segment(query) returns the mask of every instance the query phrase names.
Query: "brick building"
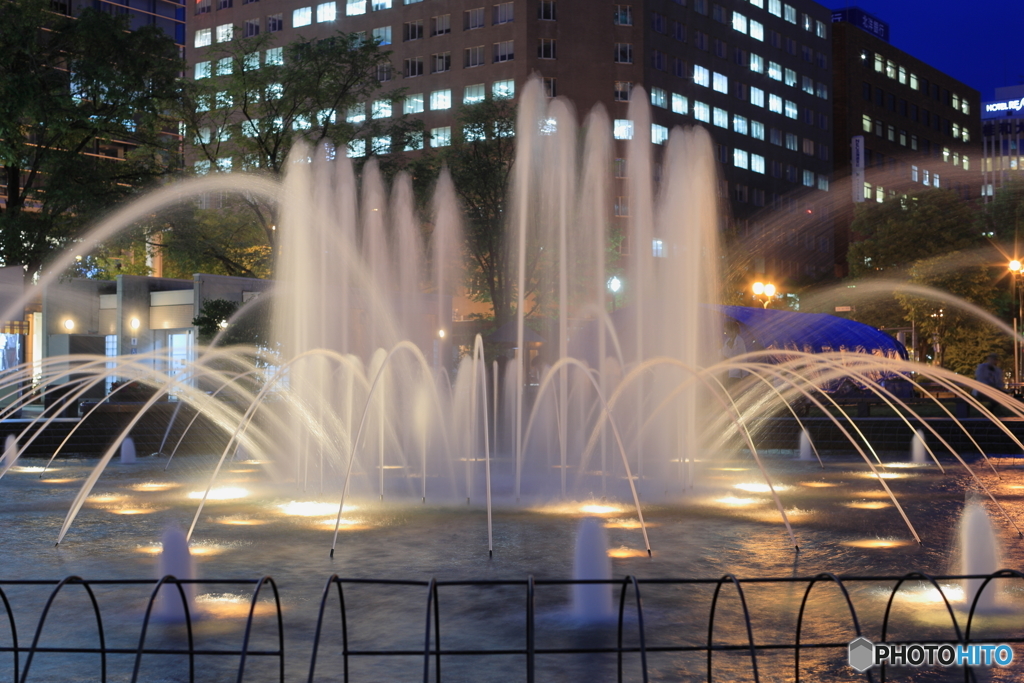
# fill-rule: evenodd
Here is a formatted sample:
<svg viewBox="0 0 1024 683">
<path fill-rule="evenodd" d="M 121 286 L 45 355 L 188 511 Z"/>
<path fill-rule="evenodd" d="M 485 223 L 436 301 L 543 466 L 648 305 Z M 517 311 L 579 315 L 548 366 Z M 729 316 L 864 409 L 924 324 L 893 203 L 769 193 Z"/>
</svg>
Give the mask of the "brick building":
<svg viewBox="0 0 1024 683">
<path fill-rule="evenodd" d="M 542 77 L 548 94 L 568 97 L 582 117 L 598 102 L 606 108 L 620 138 L 632 133 L 625 114 L 633 88 L 642 84 L 652 101 L 652 140 L 663 143 L 673 125 L 703 125 L 711 131 L 722 173 L 722 194 L 727 196 L 741 235 L 751 242 L 749 269 L 759 273 L 816 277 L 833 272 L 831 221 L 801 219 L 798 229 L 815 233 L 805 240 L 763 239 L 759 218 L 779 207 L 798 208 L 829 191 L 832 170 L 831 27 L 829 9 L 808 0 L 651 0 L 618 3 L 601 0 L 389 0 L 341 0 L 317 3 L 310 0 L 199 0 L 189 17 L 189 59 L 192 76 L 205 77 L 213 72 L 207 53 L 220 42 L 271 32 L 280 35 L 274 45 L 328 36 L 341 29 L 375 38 L 393 53 L 391 73 L 380 73 L 387 86 L 404 87 L 409 95 L 399 112 L 423 118 L 428 146 L 448 145 L 458 106 L 490 96 L 513 96 L 533 73 Z"/>
</svg>

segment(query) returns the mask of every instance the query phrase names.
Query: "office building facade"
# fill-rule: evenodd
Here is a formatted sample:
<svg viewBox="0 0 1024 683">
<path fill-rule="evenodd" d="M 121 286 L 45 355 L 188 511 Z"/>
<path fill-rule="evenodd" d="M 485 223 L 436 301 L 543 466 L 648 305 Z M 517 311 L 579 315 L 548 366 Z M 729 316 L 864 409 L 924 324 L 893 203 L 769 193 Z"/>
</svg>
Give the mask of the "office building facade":
<svg viewBox="0 0 1024 683">
<path fill-rule="evenodd" d="M 571 99 L 582 118 L 594 105 L 601 103 L 615 123 L 616 138 L 649 133 L 633 130 L 627 118 L 628 100 L 641 85 L 652 103 L 652 140 L 663 144 L 674 126 L 703 125 L 711 132 L 723 179 L 721 186 L 741 235 L 756 245 L 749 267 L 761 273 L 816 277 L 832 271 L 832 239 L 829 221 L 801 221 L 801 229 L 815 231 L 813 238 L 786 242 L 758 239 L 759 216 L 783 205 L 796 211 L 804 202 L 829 192 L 832 168 L 831 29 L 829 9 L 809 0 L 636 0 L 622 3 L 599 0 L 512 0 L 505 2 L 474 0 L 340 0 L 320 3 L 309 0 L 200 0 L 190 13 L 188 58 L 192 77 L 216 77 L 209 53 L 220 43 L 270 32 L 276 34 L 274 46 L 328 36 L 341 29 L 374 38 L 392 53 L 390 73 L 380 73 L 385 88 L 402 87 L 408 95 L 396 112 L 420 117 L 425 125 L 425 146 L 449 145 L 458 108 L 490 96 L 515 96 L 533 73 L 542 78 L 547 95 Z M 625 145 L 618 144 L 616 155 L 625 158 Z M 625 202 L 608 210 L 624 214 Z"/>
<path fill-rule="evenodd" d="M 1022 135 L 1024 135 L 1024 85 L 996 88 L 994 101 L 982 103 L 982 181 L 981 193 L 986 203 L 991 202 L 995 192 L 1010 182 L 1024 180 L 1024 154 L 1021 150 Z"/>
<path fill-rule="evenodd" d="M 835 114 L 835 168 L 837 178 L 843 178 L 841 198 L 847 209 L 837 208 L 837 263 L 842 270 L 846 268 L 846 248 L 855 235 L 848 234 L 855 203 L 879 202 L 933 188 L 953 189 L 968 199 L 978 196 L 981 190 L 980 157 L 980 95 L 978 91 L 889 44 L 889 25 L 857 9 L 838 11 L 833 15 L 833 47 Z"/>
</svg>

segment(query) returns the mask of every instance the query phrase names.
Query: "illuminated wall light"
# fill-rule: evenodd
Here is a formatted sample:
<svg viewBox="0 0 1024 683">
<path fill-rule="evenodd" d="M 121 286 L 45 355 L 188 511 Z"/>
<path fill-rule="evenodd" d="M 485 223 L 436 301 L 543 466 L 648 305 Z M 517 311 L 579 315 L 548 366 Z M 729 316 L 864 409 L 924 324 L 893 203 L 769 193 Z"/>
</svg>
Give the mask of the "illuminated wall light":
<svg viewBox="0 0 1024 683">
<path fill-rule="evenodd" d="M 131 318 L 129 324 L 132 330 L 138 330 L 140 326 L 140 320 L 137 318 Z"/>
<path fill-rule="evenodd" d="M 69 332 L 73 330 L 75 326 L 75 322 L 72 319 L 68 318 L 63 321 L 63 327 Z"/>
</svg>

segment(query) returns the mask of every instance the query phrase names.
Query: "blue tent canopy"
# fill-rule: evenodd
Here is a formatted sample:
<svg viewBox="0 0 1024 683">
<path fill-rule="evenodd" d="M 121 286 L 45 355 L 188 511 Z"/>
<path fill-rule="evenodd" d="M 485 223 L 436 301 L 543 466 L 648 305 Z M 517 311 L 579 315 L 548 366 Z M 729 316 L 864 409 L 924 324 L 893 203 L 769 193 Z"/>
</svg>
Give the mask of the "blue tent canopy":
<svg viewBox="0 0 1024 683">
<path fill-rule="evenodd" d="M 712 307 L 741 324 L 741 334 L 751 350 L 757 348 L 800 351 L 815 353 L 844 351 L 880 355 L 895 359 L 909 359 L 905 346 L 889 335 L 862 323 L 825 314 L 804 313 L 792 311 L 722 305 Z"/>
</svg>

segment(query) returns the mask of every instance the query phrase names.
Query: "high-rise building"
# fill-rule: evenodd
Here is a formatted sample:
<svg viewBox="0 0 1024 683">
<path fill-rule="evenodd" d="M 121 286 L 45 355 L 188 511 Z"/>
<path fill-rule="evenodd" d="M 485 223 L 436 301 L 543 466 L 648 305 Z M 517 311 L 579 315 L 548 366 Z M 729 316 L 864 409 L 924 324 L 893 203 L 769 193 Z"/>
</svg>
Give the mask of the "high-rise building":
<svg viewBox="0 0 1024 683">
<path fill-rule="evenodd" d="M 818 277 L 833 272 L 831 222 L 801 218 L 799 230 L 815 234 L 781 242 L 757 239 L 759 215 L 781 206 L 804 215 L 802 207 L 817 194 L 829 192 L 832 168 L 831 26 L 829 9 L 809 0 L 634 0 L 620 3 L 595 0 L 342 0 L 318 3 L 312 0 L 198 0 L 190 14 L 188 56 L 193 76 L 207 76 L 208 52 L 222 42 L 269 32 L 280 36 L 275 45 L 327 36 L 341 30 L 377 38 L 392 54 L 392 68 L 385 86 L 403 87 L 409 95 L 404 112 L 423 118 L 428 146 L 447 145 L 458 107 L 491 96 L 514 96 L 533 73 L 542 78 L 547 95 L 568 97 L 582 116 L 600 102 L 615 122 L 616 138 L 650 134 L 654 142 L 663 143 L 673 126 L 702 125 L 710 131 L 722 172 L 722 189 L 741 233 L 757 245 L 748 264 L 753 271 L 776 276 Z M 652 131 L 633 131 L 627 115 L 628 102 L 637 87 L 642 85 L 653 106 Z M 626 157 L 622 144 L 615 155 Z"/>
<path fill-rule="evenodd" d="M 982 194 L 985 198 L 986 203 L 991 201 L 995 191 L 1010 182 L 1024 179 L 1024 154 L 1021 150 L 1022 133 L 1024 135 L 1024 85 L 996 88 L 994 101 L 984 102 L 982 106 Z"/>
<path fill-rule="evenodd" d="M 130 30 L 135 30 L 148 25 L 156 26 L 176 42 L 180 49 L 184 49 L 186 32 L 186 4 L 184 0 L 145 0 L 128 2 L 127 0 L 55 0 L 50 4 L 53 10 L 62 14 L 76 15 L 86 8 L 92 8 L 109 14 L 128 17 Z"/>
<path fill-rule="evenodd" d="M 980 158 L 980 92 L 891 45 L 888 24 L 854 7 L 833 13 L 833 55 L 835 111 L 834 141 L 836 178 L 850 179 L 842 184 L 845 206 L 866 201 L 881 202 L 928 188 L 949 188 L 959 192 L 966 198 L 977 197 L 981 189 Z M 843 270 L 848 240 L 857 238 L 848 234 L 853 212 L 837 210 L 837 265 Z"/>
</svg>

